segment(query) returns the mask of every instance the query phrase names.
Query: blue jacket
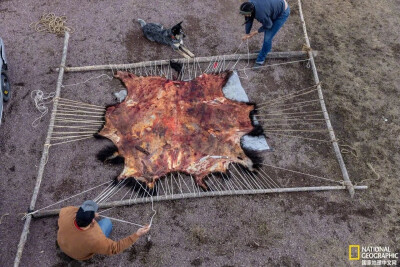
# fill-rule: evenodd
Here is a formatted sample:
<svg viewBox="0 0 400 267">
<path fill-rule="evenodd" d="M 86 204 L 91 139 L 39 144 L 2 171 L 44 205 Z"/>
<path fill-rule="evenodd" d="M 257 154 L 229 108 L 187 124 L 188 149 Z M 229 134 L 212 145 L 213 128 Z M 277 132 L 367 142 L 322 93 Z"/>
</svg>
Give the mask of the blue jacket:
<svg viewBox="0 0 400 267">
<path fill-rule="evenodd" d="M 285 4 L 284 0 L 250 0 L 249 2 L 253 3 L 255 7 L 255 16 L 249 19 L 245 25 L 246 34 L 249 34 L 251 30 L 253 24 L 254 18 L 262 24 L 262 27 L 258 28 L 258 32 L 263 32 L 271 28 L 274 22 L 285 10 Z"/>
</svg>

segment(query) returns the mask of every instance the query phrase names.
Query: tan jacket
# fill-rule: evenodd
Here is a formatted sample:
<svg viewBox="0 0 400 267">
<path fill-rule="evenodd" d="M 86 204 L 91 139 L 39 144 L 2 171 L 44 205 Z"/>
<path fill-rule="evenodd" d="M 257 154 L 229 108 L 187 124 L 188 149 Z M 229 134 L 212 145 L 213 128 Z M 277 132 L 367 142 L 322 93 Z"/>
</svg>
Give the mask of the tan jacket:
<svg viewBox="0 0 400 267">
<path fill-rule="evenodd" d="M 106 237 L 103 233 L 97 222 L 93 222 L 87 230 L 78 229 L 74 222 L 78 208 L 78 207 L 69 206 L 61 209 L 59 216 L 58 224 L 59 228 L 57 236 L 57 242 L 63 252 L 74 259 L 81 260 L 86 260 L 94 256 L 94 254 L 99 254 L 108 255 L 117 254 L 130 247 L 139 237 L 136 233 L 116 242 Z"/>
</svg>

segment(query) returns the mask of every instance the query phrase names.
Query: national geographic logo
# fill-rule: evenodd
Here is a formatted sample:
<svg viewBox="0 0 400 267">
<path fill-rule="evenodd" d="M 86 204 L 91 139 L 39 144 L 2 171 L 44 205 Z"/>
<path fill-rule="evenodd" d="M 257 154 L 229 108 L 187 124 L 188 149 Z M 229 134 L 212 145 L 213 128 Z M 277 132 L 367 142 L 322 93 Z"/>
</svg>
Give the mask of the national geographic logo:
<svg viewBox="0 0 400 267">
<path fill-rule="evenodd" d="M 353 245 L 349 245 L 349 261 L 356 261 L 361 260 L 362 266 L 386 265 L 391 266 L 396 266 L 398 262 L 399 253 L 395 252 L 392 252 L 389 246 L 367 246 Z"/>
<path fill-rule="evenodd" d="M 349 260 L 360 260 L 360 245 L 349 245 Z"/>
</svg>

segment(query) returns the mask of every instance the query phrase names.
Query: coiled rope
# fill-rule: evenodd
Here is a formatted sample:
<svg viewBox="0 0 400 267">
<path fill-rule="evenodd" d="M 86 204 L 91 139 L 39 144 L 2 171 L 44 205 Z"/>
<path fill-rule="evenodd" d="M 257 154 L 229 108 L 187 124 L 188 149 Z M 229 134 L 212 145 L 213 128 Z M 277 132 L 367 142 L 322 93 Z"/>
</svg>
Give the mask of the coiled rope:
<svg viewBox="0 0 400 267">
<path fill-rule="evenodd" d="M 57 16 L 53 13 L 48 13 L 50 14 L 45 14 L 40 17 L 39 21 L 32 23 L 28 26 L 38 32 L 42 32 L 55 34 L 58 36 L 64 36 L 65 31 L 72 33 L 75 31 L 74 28 L 66 26 L 67 18 L 66 16 Z"/>
</svg>

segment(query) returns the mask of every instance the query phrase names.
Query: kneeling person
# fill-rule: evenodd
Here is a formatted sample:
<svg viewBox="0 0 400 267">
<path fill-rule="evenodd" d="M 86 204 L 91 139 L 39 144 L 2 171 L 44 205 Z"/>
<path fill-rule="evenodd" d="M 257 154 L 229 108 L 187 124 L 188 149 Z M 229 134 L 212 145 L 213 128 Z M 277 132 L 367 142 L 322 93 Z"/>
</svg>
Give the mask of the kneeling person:
<svg viewBox="0 0 400 267">
<path fill-rule="evenodd" d="M 114 241 L 108 238 L 112 229 L 112 224 L 110 218 L 105 218 L 96 223 L 96 221 L 98 206 L 93 200 L 86 200 L 80 208 L 71 206 L 61 209 L 59 216 L 58 224 L 59 228 L 57 236 L 57 242 L 63 252 L 72 258 L 79 260 L 88 260 L 96 254 L 110 255 L 117 254 L 128 248 L 139 239 L 139 237 L 145 234 L 150 230 L 149 225 L 141 228 L 131 235 L 118 241 Z"/>
</svg>

